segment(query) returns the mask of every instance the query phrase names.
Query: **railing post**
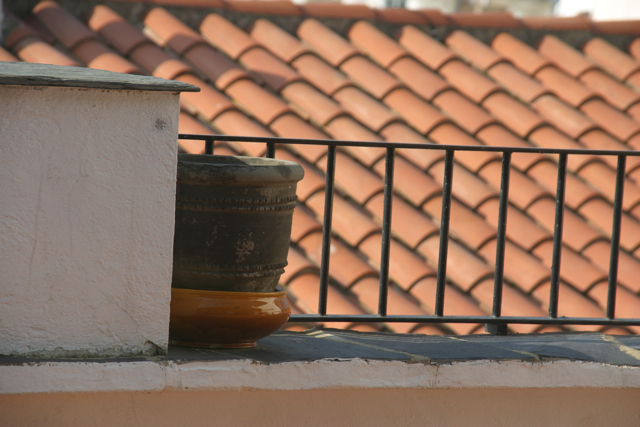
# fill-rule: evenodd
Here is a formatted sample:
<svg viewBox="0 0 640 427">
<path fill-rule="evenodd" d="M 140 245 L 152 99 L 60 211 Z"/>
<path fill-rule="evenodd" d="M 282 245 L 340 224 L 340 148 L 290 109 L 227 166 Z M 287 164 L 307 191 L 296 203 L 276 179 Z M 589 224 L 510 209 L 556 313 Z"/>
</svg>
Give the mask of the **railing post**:
<svg viewBox="0 0 640 427">
<path fill-rule="evenodd" d="M 266 154 L 266 158 L 271 158 L 271 159 L 275 158 L 276 146 L 276 144 L 272 142 L 270 142 L 265 145 L 267 145 Z"/>
<path fill-rule="evenodd" d="M 213 137 L 207 137 L 205 140 L 205 154 L 209 155 L 213 155 L 214 147 L 214 142 Z"/>
<path fill-rule="evenodd" d="M 621 225 L 622 205 L 624 193 L 624 184 L 626 164 L 626 155 L 619 155 L 618 160 L 616 178 L 616 183 L 611 241 L 610 266 L 609 270 L 608 287 L 607 307 L 606 312 L 607 318 L 611 319 L 615 319 L 616 291 L 617 285 L 618 265 Z"/>
<path fill-rule="evenodd" d="M 555 225 L 554 230 L 552 263 L 550 285 L 549 316 L 552 318 L 557 318 L 558 307 L 559 279 L 561 264 L 561 258 L 564 214 L 564 210 L 565 190 L 567 158 L 567 154 L 561 153 L 559 155 L 557 181 Z"/>
<path fill-rule="evenodd" d="M 438 264 L 435 309 L 436 316 L 444 316 L 444 303 L 448 249 L 448 244 L 450 217 L 451 198 L 452 190 L 454 149 L 447 149 L 445 156 L 445 166 L 443 182 L 442 205 Z"/>
<path fill-rule="evenodd" d="M 320 283 L 318 313 L 321 315 L 326 315 L 329 274 L 330 253 L 333 204 L 334 181 L 335 175 L 336 146 L 331 144 L 328 148 L 326 173 L 325 196 L 323 228 L 323 232 L 322 253 L 320 271 Z"/>
<path fill-rule="evenodd" d="M 393 183 L 394 174 L 395 148 L 387 148 L 385 163 L 384 194 L 384 209 L 383 214 L 382 237 L 381 249 L 380 272 L 379 301 L 378 314 L 383 315 L 387 315 L 387 305 L 388 285 L 389 269 L 391 221 L 392 215 Z"/>
<path fill-rule="evenodd" d="M 511 152 L 503 152 L 502 162 L 498 225 L 497 233 L 496 252 L 496 257 L 493 306 L 492 315 L 497 318 L 501 316 L 502 295 L 505 257 L 506 227 L 508 207 L 508 201 L 510 178 Z M 485 330 L 490 333 L 496 335 L 506 335 L 508 330 L 508 324 L 485 324 Z"/>
</svg>

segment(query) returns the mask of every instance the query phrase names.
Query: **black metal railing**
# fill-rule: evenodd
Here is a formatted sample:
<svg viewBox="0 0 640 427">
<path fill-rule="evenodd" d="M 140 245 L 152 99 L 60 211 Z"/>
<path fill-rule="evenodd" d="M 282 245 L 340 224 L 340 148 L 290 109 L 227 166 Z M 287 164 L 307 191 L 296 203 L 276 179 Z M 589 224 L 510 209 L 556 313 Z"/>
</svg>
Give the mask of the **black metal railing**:
<svg viewBox="0 0 640 427">
<path fill-rule="evenodd" d="M 205 155 L 213 155 L 214 141 L 262 143 L 266 144 L 266 157 L 275 158 L 276 144 L 299 145 L 322 145 L 328 147 L 325 173 L 326 179 L 321 263 L 318 314 L 300 314 L 291 316 L 290 321 L 299 322 L 350 322 L 365 323 L 369 322 L 448 323 L 476 323 L 485 324 L 488 331 L 495 334 L 506 334 L 508 324 L 623 326 L 640 326 L 640 318 L 615 318 L 619 250 L 626 163 L 626 156 L 640 156 L 640 151 L 577 149 L 556 149 L 529 147 L 474 146 L 384 142 L 296 139 L 272 137 L 256 137 L 216 135 L 181 134 L 178 139 L 205 140 Z M 330 250 L 336 156 L 336 147 L 370 147 L 386 149 L 384 185 L 384 208 L 383 212 L 378 313 L 361 315 L 327 314 L 327 300 L 329 281 Z M 434 150 L 445 151 L 439 253 L 436 281 L 435 309 L 433 315 L 387 315 L 387 295 L 389 283 L 389 265 L 395 152 L 397 149 Z M 617 166 L 608 283 L 606 318 L 558 317 L 558 295 L 559 291 L 567 159 L 569 155 L 617 156 Z M 460 316 L 444 315 L 445 294 L 454 155 L 456 151 L 497 152 L 502 153 L 501 186 L 499 196 L 499 204 L 492 316 Z M 530 153 L 558 155 L 558 166 L 555 220 L 548 317 L 502 316 L 502 300 L 510 171 L 512 153 Z"/>
</svg>

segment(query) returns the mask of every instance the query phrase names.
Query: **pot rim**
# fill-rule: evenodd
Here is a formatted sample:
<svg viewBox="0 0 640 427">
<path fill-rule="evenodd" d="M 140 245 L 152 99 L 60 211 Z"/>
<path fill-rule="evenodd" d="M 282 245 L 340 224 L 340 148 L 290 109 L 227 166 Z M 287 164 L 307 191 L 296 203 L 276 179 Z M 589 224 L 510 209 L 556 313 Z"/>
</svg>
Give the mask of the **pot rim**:
<svg viewBox="0 0 640 427">
<path fill-rule="evenodd" d="M 281 288 L 282 287 L 277 287 L 275 292 L 247 292 L 225 291 L 201 290 L 194 289 L 176 288 L 172 288 L 172 292 L 176 291 L 180 293 L 193 294 L 205 294 L 211 297 L 242 297 L 246 299 L 253 297 L 257 298 L 285 296 L 287 291 Z"/>
</svg>

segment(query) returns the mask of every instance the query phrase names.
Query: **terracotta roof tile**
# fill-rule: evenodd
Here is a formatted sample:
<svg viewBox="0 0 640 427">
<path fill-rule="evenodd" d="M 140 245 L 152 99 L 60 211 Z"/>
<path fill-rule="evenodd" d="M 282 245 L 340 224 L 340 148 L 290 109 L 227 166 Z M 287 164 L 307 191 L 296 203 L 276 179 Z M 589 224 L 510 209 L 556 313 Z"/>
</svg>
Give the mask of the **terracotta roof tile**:
<svg viewBox="0 0 640 427">
<path fill-rule="evenodd" d="M 387 22 L 401 24 L 424 25 L 431 22 L 424 16 L 418 12 L 402 8 L 392 8 L 375 9 L 376 20 L 383 22 Z"/>
<path fill-rule="evenodd" d="M 573 108 L 565 104 L 553 96 L 549 95 L 545 95 L 534 101 L 532 105 L 546 120 L 556 126 L 572 138 L 577 138 L 589 130 L 595 128 L 594 122 Z"/>
<path fill-rule="evenodd" d="M 634 57 L 636 60 L 640 60 L 640 37 L 634 39 L 631 43 L 628 48 L 629 52 L 633 58 Z"/>
<path fill-rule="evenodd" d="M 314 233 L 322 231 L 322 226 L 315 218 L 313 214 L 305 207 L 299 205 L 294 209 L 293 214 L 291 240 L 293 243 L 297 243 L 302 239 Z"/>
<path fill-rule="evenodd" d="M 324 126 L 329 122 L 341 115 L 345 114 L 344 110 L 336 103 L 331 99 L 323 95 L 314 88 L 303 82 L 295 82 L 286 86 L 282 91 L 282 95 L 289 101 L 293 103 L 312 117 L 320 126 Z"/>
<path fill-rule="evenodd" d="M 599 162 L 591 162 L 580 170 L 579 175 L 585 179 L 598 189 L 602 195 L 610 201 L 613 201 L 615 193 L 615 172 L 603 163 Z M 640 190 L 635 183 L 627 179 L 625 183 L 623 203 L 623 209 L 628 210 L 635 206 L 640 200 Z"/>
<path fill-rule="evenodd" d="M 183 56 L 210 80 L 213 82 L 218 89 L 224 90 L 238 79 L 249 78 L 249 75 L 244 69 L 224 55 L 208 46 L 202 45 L 196 45 Z"/>
<path fill-rule="evenodd" d="M 595 198 L 588 201 L 580 207 L 579 212 L 600 228 L 604 234 L 610 237 L 613 223 L 613 206 L 606 201 L 600 198 Z M 629 251 L 635 250 L 640 244 L 640 222 L 626 214 L 623 213 L 621 220 L 621 226 L 622 232 L 620 236 L 620 245 L 625 249 Z"/>
<path fill-rule="evenodd" d="M 289 63 L 309 51 L 299 40 L 266 19 L 258 19 L 250 27 L 249 32 L 253 39 L 272 53 L 285 62 Z"/>
<path fill-rule="evenodd" d="M 520 137 L 525 138 L 534 130 L 544 125 L 545 121 L 541 117 L 528 107 L 506 94 L 500 92 L 491 95 L 481 104 L 504 124 L 508 128 Z"/>
<path fill-rule="evenodd" d="M 509 199 L 514 205 L 523 210 L 527 209 L 531 203 L 548 194 L 543 188 L 535 183 L 527 176 L 512 168 L 510 175 L 510 182 Z M 501 173 L 502 167 L 500 161 L 495 161 L 488 164 L 477 173 L 480 176 L 492 185 L 495 189 L 499 190 L 501 183 Z"/>
<path fill-rule="evenodd" d="M 304 78 L 326 94 L 330 95 L 343 88 L 353 84 L 346 76 L 314 55 L 310 54 L 306 54 L 293 61 L 292 65 L 298 72 Z"/>
<path fill-rule="evenodd" d="M 614 150 L 629 150 L 629 147 L 605 132 L 599 129 L 590 131 L 580 137 L 579 140 L 585 147 L 593 149 Z M 637 169 L 640 165 L 640 158 L 631 156 L 628 156 L 626 162 L 626 170 L 629 171 Z M 617 168 L 617 158 L 613 156 L 603 156 L 599 157 L 612 167 Z"/>
<path fill-rule="evenodd" d="M 484 75 L 472 69 L 461 61 L 455 60 L 447 63 L 440 68 L 439 73 L 445 77 L 449 83 L 476 103 L 481 103 L 490 95 L 495 92 L 499 91 L 499 87 L 491 80 Z"/>
<path fill-rule="evenodd" d="M 285 149 L 278 149 L 276 152 L 276 158 L 292 161 L 301 165 L 305 174 L 303 179 L 297 183 L 296 193 L 299 201 L 306 202 L 309 197 L 319 192 L 323 192 L 325 185 L 325 180 L 323 174 L 310 164 L 300 158 L 295 156 L 289 151 Z"/>
<path fill-rule="evenodd" d="M 400 115 L 405 121 L 422 134 L 427 134 L 435 127 L 448 120 L 445 116 L 441 114 L 438 110 L 417 96 L 412 92 L 404 88 L 398 88 L 387 95 L 384 99 L 384 103 L 394 111 Z"/>
<path fill-rule="evenodd" d="M 626 110 L 626 113 L 630 116 L 635 120 L 640 122 L 640 103 L 638 103 L 633 105 Z M 638 73 L 639 80 L 638 84 L 639 83 L 636 87 L 640 87 L 640 73 Z"/>
<path fill-rule="evenodd" d="M 403 293 L 399 291 L 391 285 L 388 290 L 388 297 L 387 306 L 388 314 L 400 314 L 423 315 L 428 313 L 421 309 Z M 379 285 L 377 279 L 368 278 L 359 282 L 354 286 L 351 289 L 358 297 L 363 304 L 368 307 L 370 312 L 377 313 L 379 293 Z M 391 326 L 392 330 L 402 333 L 407 333 L 414 329 L 417 325 L 413 323 L 398 323 Z"/>
<path fill-rule="evenodd" d="M 583 181 L 571 173 L 567 173 L 566 180 L 565 203 L 569 208 L 576 209 L 586 201 L 592 198 L 597 197 L 599 193 L 594 189 Z M 545 188 L 554 196 L 557 188 L 557 173 L 558 165 L 548 160 L 544 160 L 532 166 L 527 172 L 527 175 L 531 177 Z"/>
<path fill-rule="evenodd" d="M 416 12 L 427 19 L 431 25 L 436 26 L 449 25 L 450 21 L 447 15 L 445 15 L 441 10 L 434 8 L 429 9 L 420 9 L 416 10 Z"/>
<path fill-rule="evenodd" d="M 197 120 L 186 112 L 181 111 L 179 117 L 179 133 L 213 134 L 214 132 L 209 128 Z M 179 146 L 186 152 L 192 154 L 204 154 L 205 143 L 201 140 L 181 140 L 178 141 Z"/>
<path fill-rule="evenodd" d="M 75 47 L 72 52 L 90 68 L 106 70 L 115 72 L 137 74 L 142 74 L 142 71 L 136 66 L 127 60 L 118 55 L 102 43 L 94 39 L 88 39 Z"/>
<path fill-rule="evenodd" d="M 390 240 L 390 252 L 389 275 L 402 289 L 407 289 L 424 277 L 435 276 L 435 271 L 426 264 L 416 253 L 409 250 L 394 240 Z M 367 238 L 360 244 L 359 249 L 370 258 L 373 263 L 378 265 L 381 252 L 381 234 L 376 234 Z"/>
<path fill-rule="evenodd" d="M 558 69 L 554 67 L 545 67 L 537 73 L 535 77 L 545 86 L 551 90 L 553 94 L 574 107 L 578 107 L 589 99 L 596 97 L 596 93 L 583 85 L 579 82 Z"/>
<path fill-rule="evenodd" d="M 3 41 L 5 47 L 9 49 L 13 49 L 16 44 L 26 38 L 42 39 L 35 30 L 35 29 L 25 23 L 12 15 L 13 14 L 8 14 L 9 21 L 15 26 L 5 37 Z M 51 44 L 55 41 L 52 37 Z"/>
<path fill-rule="evenodd" d="M 462 167 L 454 163 L 453 172 L 455 176 L 452 187 L 452 192 L 454 196 L 465 203 L 473 209 L 492 198 L 498 197 L 495 191 L 480 178 Z M 434 177 L 434 179 L 442 185 L 444 170 L 444 161 L 437 163 L 429 169 L 429 173 Z"/>
<path fill-rule="evenodd" d="M 416 143 L 428 143 L 428 140 L 409 127 L 402 123 L 395 122 L 388 125 L 379 132 L 386 141 L 393 142 Z M 440 159 L 444 158 L 444 152 L 440 150 L 424 150 L 402 149 L 397 149 L 396 152 L 410 159 L 416 165 L 423 169 L 426 169 Z"/>
<path fill-rule="evenodd" d="M 343 72 L 377 99 L 382 99 L 390 92 L 396 88 L 400 87 L 400 83 L 393 77 L 385 71 L 380 68 L 367 59 L 361 56 L 354 56 L 343 62 L 339 69 Z"/>
<path fill-rule="evenodd" d="M 636 293 L 640 292 L 640 283 L 637 279 L 640 272 L 640 263 L 637 258 L 624 251 L 619 251 L 618 278 L 618 282 L 623 284 Z M 610 243 L 605 241 L 595 242 L 583 251 L 583 255 L 593 263 L 599 267 L 604 271 L 608 271 L 609 267 L 610 253 Z"/>
<path fill-rule="evenodd" d="M 184 24 L 162 8 L 154 8 L 146 13 L 143 21 L 147 29 L 153 32 L 155 36 L 154 39 L 158 41 L 161 46 L 168 46 L 178 54 L 183 55 L 190 49 L 196 45 L 205 43 L 203 38 L 196 32 Z"/>
<path fill-rule="evenodd" d="M 604 129 L 624 142 L 632 136 L 640 133 L 640 123 L 633 120 L 616 109 L 598 99 L 594 99 L 583 104 L 579 109 L 596 122 Z"/>
<path fill-rule="evenodd" d="M 364 239 L 372 234 L 381 232 L 377 224 L 366 214 L 346 200 L 340 197 L 334 197 L 332 221 L 332 229 L 337 234 L 351 246 L 357 246 Z M 305 204 L 315 212 L 318 217 L 322 217 L 324 210 L 324 200 L 325 196 L 324 191 L 315 194 L 306 200 Z"/>
<path fill-rule="evenodd" d="M 595 303 L 578 292 L 569 286 L 561 283 L 559 288 L 558 305 L 558 316 L 565 316 L 603 317 L 605 312 Z M 547 282 L 534 290 L 532 294 L 542 303 L 544 308 L 548 307 L 550 291 L 550 284 Z M 571 327 L 576 330 L 593 330 L 593 326 L 582 326 L 576 325 Z"/>
<path fill-rule="evenodd" d="M 439 144 L 470 145 L 482 145 L 480 142 L 469 135 L 456 126 L 450 123 L 443 123 L 435 128 L 429 135 L 431 139 Z M 496 159 L 500 158 L 500 154 L 491 152 L 458 151 L 455 155 L 456 161 L 463 165 L 471 171 L 476 172 L 489 162 Z"/>
<path fill-rule="evenodd" d="M 447 264 L 447 277 L 464 291 L 467 291 L 482 280 L 488 277 L 493 277 L 493 268 L 489 268 L 484 260 L 483 260 L 463 246 L 454 241 L 449 241 L 448 247 Z M 440 239 L 439 235 L 433 235 L 421 243 L 417 248 L 419 252 L 431 261 L 435 268 L 439 258 L 439 247 Z"/>
<path fill-rule="evenodd" d="M 481 13 L 467 12 L 455 12 L 448 15 L 452 25 L 462 27 L 477 27 L 481 28 L 485 27 L 492 28 L 517 28 L 521 26 L 519 21 L 513 17 L 512 13 L 496 11 L 497 12 L 485 12 Z"/>
<path fill-rule="evenodd" d="M 355 201 L 362 205 L 375 194 L 383 191 L 383 184 L 379 177 L 375 175 L 353 160 L 349 156 L 339 151 L 336 155 L 335 181 L 338 185 L 351 191 L 348 192 Z M 321 163 L 320 167 L 325 167 Z"/>
<path fill-rule="evenodd" d="M 131 58 L 154 76 L 169 79 L 173 79 L 182 74 L 192 72 L 191 68 L 183 62 L 171 57 L 167 52 L 161 49 L 155 44 L 148 42 L 137 46 L 130 54 Z"/>
<path fill-rule="evenodd" d="M 22 23 L 27 25 L 20 25 L 25 27 L 28 26 L 31 31 L 35 31 L 35 34 L 29 34 L 34 35 L 40 38 L 47 43 L 52 44 L 56 42 L 56 39 L 47 28 L 43 25 L 41 21 L 37 19 L 35 15 L 31 14 L 22 19 Z M 5 8 L 5 18 L 10 20 L 17 19 L 10 11 Z M 7 42 L 5 39 L 5 45 L 10 46 Z"/>
<path fill-rule="evenodd" d="M 83 24 L 76 19 L 68 12 L 53 1 L 42 1 L 33 8 L 32 12 L 39 21 L 46 26 L 49 31 L 68 49 L 72 49 L 80 43 L 90 38 L 94 38 L 97 36 Z"/>
<path fill-rule="evenodd" d="M 442 189 L 436 182 L 411 163 L 401 157 L 397 157 L 395 165 L 394 182 L 395 191 L 401 194 L 414 205 L 419 206 L 429 198 L 436 194 L 441 193 Z M 377 164 L 375 169 L 382 175 L 384 174 L 384 161 Z"/>
<path fill-rule="evenodd" d="M 624 287 L 618 285 L 616 289 L 616 318 L 636 318 L 638 312 L 640 312 L 640 298 Z M 608 288 L 608 282 L 602 282 L 592 288 L 589 292 L 589 296 L 595 300 L 601 307 L 606 308 L 607 306 Z M 636 334 L 640 333 L 640 327 L 636 327 L 630 326 L 629 328 L 633 330 Z"/>
<path fill-rule="evenodd" d="M 298 27 L 297 34 L 299 38 L 308 44 L 324 59 L 334 67 L 338 67 L 345 61 L 351 57 L 358 54 L 355 48 L 348 43 L 347 41 L 315 19 L 307 19 Z"/>
<path fill-rule="evenodd" d="M 355 19 L 375 19 L 375 12 L 366 5 L 358 4 L 321 3 L 304 3 L 300 7 L 305 15 L 316 17 L 336 18 Z"/>
<path fill-rule="evenodd" d="M 17 56 L 23 61 L 28 62 L 69 66 L 79 66 L 79 63 L 54 47 L 35 37 L 26 37 L 12 47 L 12 49 Z"/>
<path fill-rule="evenodd" d="M 216 14 L 209 14 L 204 19 L 200 25 L 200 30 L 203 37 L 209 42 L 228 55 L 233 59 L 237 59 L 244 53 L 253 47 L 257 46 L 257 43 L 248 35 L 230 22 L 225 19 L 221 16 Z"/>
<path fill-rule="evenodd" d="M 444 111 L 444 112 L 469 133 L 474 134 L 484 127 L 496 121 L 483 109 L 460 94 L 452 90 L 448 90 L 438 95 L 433 101 L 434 104 Z"/>
<path fill-rule="evenodd" d="M 579 149 L 583 147 L 573 139 L 568 137 L 551 126 L 546 126 L 538 129 L 531 133 L 529 140 L 536 145 L 542 147 L 549 147 L 573 149 Z M 595 159 L 595 156 L 587 155 L 569 155 L 567 164 L 570 171 L 576 170 Z M 570 108 L 565 105 L 560 104 L 562 108 Z M 553 102 L 553 98 L 551 98 L 552 105 L 558 105 Z M 551 115 L 554 109 L 550 109 L 549 114 Z"/>
<path fill-rule="evenodd" d="M 530 144 L 519 138 L 501 125 L 495 124 L 481 129 L 475 136 L 487 145 L 516 147 L 530 147 Z M 529 153 L 514 153 L 512 156 L 512 162 L 513 166 L 523 171 L 527 170 L 534 164 L 545 158 L 543 154 Z"/>
<path fill-rule="evenodd" d="M 390 66 L 388 70 L 414 92 L 427 100 L 431 100 L 437 95 L 450 87 L 448 83 L 438 75 L 427 68 L 412 58 L 402 58 Z"/>
<path fill-rule="evenodd" d="M 226 91 L 232 98 L 255 117 L 263 124 L 268 125 L 280 116 L 290 111 L 287 105 L 280 99 L 274 95 L 265 91 L 253 81 L 244 79 L 235 82 L 228 87 Z"/>
<path fill-rule="evenodd" d="M 280 278 L 280 283 L 286 284 L 296 277 L 306 272 L 317 272 L 317 267 L 313 264 L 298 250 L 290 246 L 287 258 L 288 265 L 285 267 L 285 271 Z"/>
<path fill-rule="evenodd" d="M 528 292 L 536 286 L 548 279 L 550 275 L 550 270 L 542 264 L 540 260 L 511 242 L 507 241 L 505 247 L 504 276 L 515 284 L 516 282 L 521 290 Z M 496 249 L 496 240 L 493 239 L 479 249 L 479 254 L 485 258 L 491 265 L 495 265 Z"/>
<path fill-rule="evenodd" d="M 0 61 L 19 61 L 19 59 L 10 53 L 1 46 L 0 47 Z"/>
<path fill-rule="evenodd" d="M 508 220 L 506 230 L 507 237 L 524 248 L 528 250 L 534 247 L 544 241 L 551 239 L 551 235 L 539 226 L 533 219 L 516 208 L 510 205 L 507 211 Z M 477 209 L 479 213 L 483 214 L 487 222 L 497 228 L 498 218 L 499 200 L 494 198 L 489 200 Z"/>
<path fill-rule="evenodd" d="M 439 232 L 439 228 L 425 215 L 405 202 L 399 196 L 394 196 L 392 203 L 392 217 L 391 228 L 398 238 L 410 247 L 414 248 L 423 240 L 428 236 Z M 376 194 L 366 203 L 366 207 L 381 223 L 383 215 L 384 194 Z"/>
<path fill-rule="evenodd" d="M 376 271 L 368 265 L 366 261 L 356 255 L 356 253 L 335 239 L 331 240 L 331 258 L 329 270 L 331 276 L 344 286 L 349 286 L 368 275 L 375 275 Z M 314 232 L 301 239 L 298 243 L 300 247 L 304 249 L 310 259 L 319 265 L 321 261 L 322 232 Z"/>
<path fill-rule="evenodd" d="M 636 103 L 640 102 L 640 94 L 629 87 L 615 80 L 600 70 L 590 70 L 580 76 L 580 81 L 600 95 L 608 102 L 614 106 L 622 110 L 626 110 L 630 106 Z"/>
<path fill-rule="evenodd" d="M 621 51 L 603 39 L 596 37 L 588 41 L 583 48 L 583 52 L 596 62 L 608 72 L 620 80 L 624 80 L 634 73 L 640 70 L 640 62 L 631 57 L 627 54 Z"/>
<path fill-rule="evenodd" d="M 544 67 L 550 64 L 549 60 L 541 55 L 533 48 L 509 33 L 501 33 L 496 36 L 492 42 L 492 47 L 519 68 L 528 74 L 533 75 Z"/>
<path fill-rule="evenodd" d="M 637 31 L 639 20 L 614 20 L 610 21 L 590 21 L 595 33 L 604 34 L 624 34 L 637 35 L 638 31 Z"/>
<path fill-rule="evenodd" d="M 541 54 L 550 59 L 554 64 L 573 77 L 577 77 L 589 70 L 596 68 L 596 65 L 577 51 L 556 37 L 551 35 L 543 37 L 538 48 Z"/>
<path fill-rule="evenodd" d="M 476 67 L 483 71 L 486 71 L 505 59 L 501 55 L 474 37 L 465 32 L 460 30 L 456 30 L 447 37 L 445 43 L 451 48 Z"/>
<path fill-rule="evenodd" d="M 398 40 L 401 46 L 411 52 L 413 56 L 433 70 L 438 70 L 444 64 L 450 60 L 455 59 L 456 55 L 449 49 L 415 27 L 411 26 L 405 26 L 398 32 Z"/>
<path fill-rule="evenodd" d="M 348 116 L 342 116 L 334 119 L 325 126 L 325 130 L 332 138 L 340 140 L 369 141 L 382 141 L 382 138 Z M 344 149 L 363 163 L 370 166 L 384 156 L 385 149 L 368 147 L 349 147 Z"/>
<path fill-rule="evenodd" d="M 333 96 L 341 105 L 347 111 L 357 119 L 372 130 L 377 132 L 390 123 L 398 119 L 398 117 L 378 102 L 357 88 L 351 87 L 345 87 L 336 92 Z"/>
<path fill-rule="evenodd" d="M 496 229 L 490 225 L 479 215 L 467 207 L 455 200 L 452 200 L 450 214 L 450 231 L 451 235 L 469 246 L 476 249 L 496 237 Z M 435 218 L 439 220 L 442 208 L 441 197 L 433 197 L 423 205 L 422 209 Z"/>
<path fill-rule="evenodd" d="M 492 67 L 487 73 L 491 77 L 512 94 L 525 102 L 529 103 L 549 92 L 546 88 L 535 80 L 531 78 L 514 67 L 510 64 L 506 63 L 499 63 Z"/>
<path fill-rule="evenodd" d="M 329 139 L 327 135 L 293 113 L 286 113 L 276 118 L 269 127 L 279 136 L 287 138 L 327 139 Z M 304 157 L 311 161 L 306 155 L 313 153 L 314 157 L 326 152 L 326 147 L 318 146 L 296 146 L 295 149 L 298 153 L 305 153 Z"/>
<path fill-rule="evenodd" d="M 351 43 L 361 51 L 375 60 L 381 66 L 387 68 L 401 58 L 408 56 L 408 53 L 392 39 L 370 23 L 365 21 L 359 21 L 352 26 L 349 30 L 348 36 Z"/>
<path fill-rule="evenodd" d="M 579 30 L 589 30 L 591 26 L 591 23 L 589 19 L 583 16 L 578 15 L 573 17 L 541 16 L 529 16 L 521 18 L 520 20 L 525 27 L 533 29 L 564 30 L 562 31 Z"/>
<path fill-rule="evenodd" d="M 210 121 L 213 120 L 224 111 L 234 108 L 230 100 L 222 94 L 204 83 L 198 78 L 192 75 L 185 74 L 176 79 L 178 80 L 195 85 L 201 88 L 201 92 L 194 92 L 181 96 L 181 103 L 193 114 L 198 114 Z"/>
<path fill-rule="evenodd" d="M 224 5 L 227 9 L 236 12 L 245 12 L 259 15 L 264 14 L 268 14 L 290 16 L 299 16 L 302 12 L 299 6 L 290 1 L 276 0 L 271 0 L 267 2 L 258 0 L 225 0 Z"/>
<path fill-rule="evenodd" d="M 542 317 L 547 315 L 539 304 L 521 292 L 505 284 L 502 293 L 502 316 L 521 316 Z M 485 280 L 471 290 L 471 294 L 483 303 L 487 307 L 492 307 L 493 303 L 494 280 Z M 519 325 L 513 324 L 508 327 L 518 333 L 532 333 L 537 329 L 537 325 Z"/>
<path fill-rule="evenodd" d="M 254 48 L 242 54 L 239 60 L 247 69 L 256 74 L 275 91 L 278 92 L 284 87 L 292 82 L 299 80 L 298 74 L 293 69 L 276 58 L 262 48 Z"/>
<path fill-rule="evenodd" d="M 87 25 L 92 30 L 104 37 L 107 40 L 123 55 L 128 55 L 133 49 L 141 44 L 150 40 L 137 28 L 128 23 L 125 19 L 118 15 L 108 7 L 103 5 L 97 5 L 90 11 Z"/>
<path fill-rule="evenodd" d="M 596 283 L 606 279 L 606 273 L 563 244 L 561 256 L 562 261 L 560 275 L 563 280 L 583 292 Z M 553 242 L 547 241 L 539 245 L 532 251 L 534 255 L 542 259 L 544 264 L 550 268 L 552 263 Z"/>
</svg>

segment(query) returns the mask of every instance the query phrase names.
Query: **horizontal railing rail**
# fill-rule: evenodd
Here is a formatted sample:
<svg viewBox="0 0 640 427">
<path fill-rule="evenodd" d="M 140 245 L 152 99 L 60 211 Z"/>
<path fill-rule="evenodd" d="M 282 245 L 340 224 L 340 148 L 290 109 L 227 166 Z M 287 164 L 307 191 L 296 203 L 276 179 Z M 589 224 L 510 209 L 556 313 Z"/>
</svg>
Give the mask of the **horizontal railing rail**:
<svg viewBox="0 0 640 427">
<path fill-rule="evenodd" d="M 266 143 L 266 157 L 275 158 L 276 144 L 295 145 L 318 145 L 327 146 L 325 197 L 323 223 L 318 314 L 299 314 L 291 316 L 290 322 L 327 322 L 388 323 L 399 322 L 422 323 L 474 323 L 485 324 L 488 331 L 495 334 L 505 334 L 509 324 L 627 326 L 640 326 L 640 318 L 615 318 L 616 295 L 626 160 L 627 156 L 640 156 L 640 151 L 580 149 L 557 149 L 551 148 L 449 145 L 419 143 L 325 140 L 219 135 L 179 134 L 179 139 L 200 140 L 205 141 L 205 156 L 214 154 L 214 141 Z M 378 313 L 355 315 L 327 314 L 327 300 L 329 281 L 330 249 L 337 147 L 374 147 L 386 150 L 385 163 L 383 210 Z M 389 282 L 389 266 L 395 153 L 397 149 L 438 150 L 445 151 L 439 250 L 437 270 L 434 315 L 387 315 L 387 297 Z M 607 295 L 606 317 L 590 318 L 558 316 L 558 303 L 564 214 L 567 161 L 569 155 L 617 156 L 616 183 L 613 212 Z M 448 246 L 453 177 L 453 164 L 456 151 L 502 152 L 501 184 L 500 188 L 492 314 L 485 316 L 460 316 L 444 315 Z M 511 162 L 513 153 L 533 153 L 557 155 L 558 170 L 548 317 L 502 316 L 506 231 Z"/>
</svg>

